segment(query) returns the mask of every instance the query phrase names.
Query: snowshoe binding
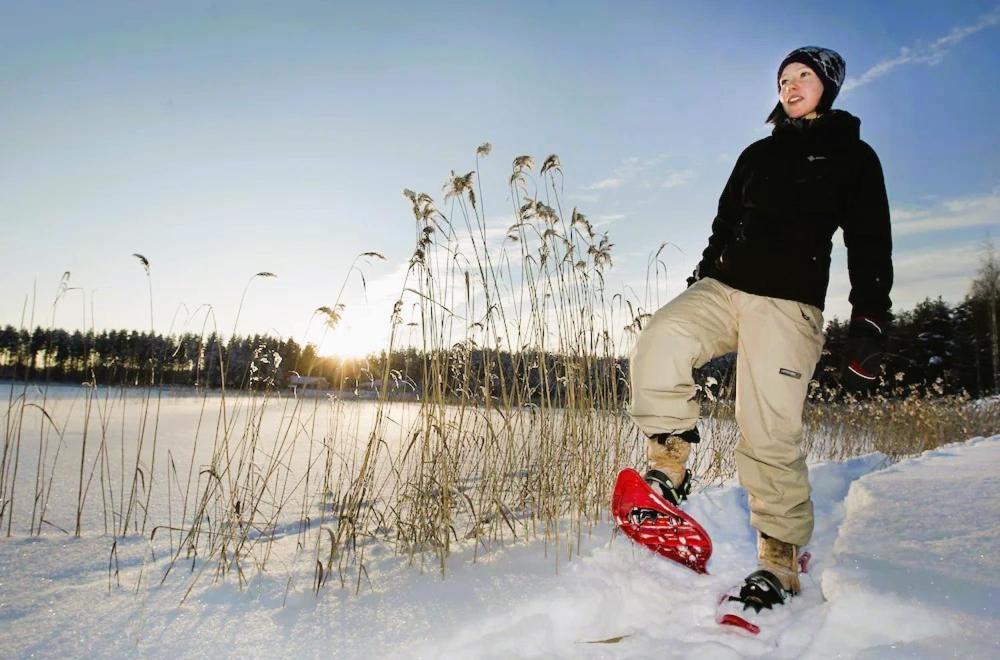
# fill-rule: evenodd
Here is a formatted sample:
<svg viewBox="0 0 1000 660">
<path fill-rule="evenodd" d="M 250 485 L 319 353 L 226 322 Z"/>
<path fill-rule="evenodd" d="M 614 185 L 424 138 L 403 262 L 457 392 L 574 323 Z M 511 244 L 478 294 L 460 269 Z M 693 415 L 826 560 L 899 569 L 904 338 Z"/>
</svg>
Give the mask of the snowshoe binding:
<svg viewBox="0 0 1000 660">
<path fill-rule="evenodd" d="M 675 486 L 672 481 L 665 472 L 657 469 L 650 469 L 645 474 L 643 478 L 650 488 L 664 497 L 665 499 L 676 507 L 687 499 L 691 490 L 691 474 L 690 470 L 685 470 L 684 478 L 679 485 Z"/>
<path fill-rule="evenodd" d="M 761 615 L 761 611 L 779 609 L 793 595 L 782 587 L 779 578 L 769 571 L 758 570 L 748 576 L 743 585 L 734 588 L 721 597 L 717 611 L 717 623 L 739 627 L 755 635 L 761 631 L 760 624 L 768 615 Z"/>
<path fill-rule="evenodd" d="M 746 577 L 744 583 L 731 589 L 720 597 L 717 609 L 716 622 L 722 625 L 733 626 L 757 636 L 765 626 L 771 627 L 787 614 L 787 602 L 797 594 L 786 589 L 777 575 L 767 569 L 760 569 Z M 801 572 L 806 573 L 811 556 L 807 551 L 797 559 Z"/>
</svg>

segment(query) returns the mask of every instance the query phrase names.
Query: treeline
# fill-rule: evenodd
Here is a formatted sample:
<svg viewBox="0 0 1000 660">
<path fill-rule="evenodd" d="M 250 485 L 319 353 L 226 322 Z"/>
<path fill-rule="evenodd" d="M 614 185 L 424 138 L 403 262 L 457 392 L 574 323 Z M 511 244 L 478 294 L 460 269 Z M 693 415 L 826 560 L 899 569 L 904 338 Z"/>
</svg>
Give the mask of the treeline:
<svg viewBox="0 0 1000 660">
<path fill-rule="evenodd" d="M 885 394 L 905 395 L 916 386 L 928 386 L 938 393 L 955 394 L 965 391 L 974 396 L 997 392 L 997 376 L 999 347 L 995 324 L 997 311 L 996 300 L 970 297 L 954 307 L 940 299 L 926 299 L 911 310 L 898 313 L 889 332 L 883 379 L 880 389 Z M 817 378 L 824 385 L 832 383 L 840 370 L 847 341 L 848 323 L 835 320 L 828 325 L 826 331 L 827 339 Z"/>
<path fill-rule="evenodd" d="M 36 328 L 32 332 L 8 326 L 0 330 L 0 378 L 32 381 L 143 385 L 154 384 L 216 388 L 223 386 L 235 388 L 284 387 L 295 374 L 323 376 L 332 387 L 352 386 L 364 377 L 365 362 L 318 356 L 315 346 L 309 344 L 304 347 L 291 339 L 283 340 L 266 335 L 237 336 L 225 341 L 216 334 L 167 336 L 137 331 L 111 330 L 98 333 Z"/>
<path fill-rule="evenodd" d="M 315 346 L 263 335 L 239 336 L 224 341 L 214 334 L 203 336 L 188 334 L 167 337 L 134 331 L 70 332 L 60 329 L 19 330 L 9 325 L 0 330 L 0 378 L 30 381 L 145 385 L 150 383 L 215 388 L 288 388 L 294 376 L 322 377 L 329 388 L 374 390 L 385 387 L 398 392 L 421 393 L 429 391 L 444 398 L 480 400 L 487 396 L 511 396 L 526 403 L 546 397 L 555 405 L 573 404 L 573 397 L 603 397 L 620 401 L 627 395 L 627 359 L 488 351 L 462 344 L 431 356 L 412 348 L 386 355 L 373 355 L 361 360 L 318 356 Z M 997 391 L 996 303 L 985 297 L 971 298 L 956 306 L 931 298 L 896 316 L 889 338 L 883 394 L 906 395 L 915 386 L 945 394 L 964 392 L 976 396 Z M 827 325 L 824 355 L 815 376 L 824 391 L 837 391 L 847 338 L 848 322 L 834 320 Z M 712 376 L 723 386 L 732 379 L 733 355 L 707 364 L 701 379 Z"/>
<path fill-rule="evenodd" d="M 626 372 L 622 360 L 568 360 L 562 356 L 480 350 L 466 343 L 430 356 L 414 348 L 355 359 L 318 355 L 314 344 L 302 346 L 292 339 L 281 340 L 267 335 L 237 336 L 225 341 L 216 334 L 168 336 L 134 331 L 71 332 L 61 329 L 36 328 L 31 332 L 8 325 L 0 330 L 0 378 L 35 382 L 146 385 L 153 384 L 234 389 L 288 388 L 295 383 L 296 377 L 321 378 L 329 389 L 378 390 L 385 387 L 394 392 L 411 394 L 431 390 L 447 399 L 464 398 L 481 401 L 487 392 L 495 397 L 518 388 L 521 397 L 529 401 L 551 394 L 553 402 L 564 402 L 559 382 L 565 382 L 567 369 L 579 372 L 587 390 L 593 392 L 610 383 L 609 391 L 617 391 Z"/>
</svg>

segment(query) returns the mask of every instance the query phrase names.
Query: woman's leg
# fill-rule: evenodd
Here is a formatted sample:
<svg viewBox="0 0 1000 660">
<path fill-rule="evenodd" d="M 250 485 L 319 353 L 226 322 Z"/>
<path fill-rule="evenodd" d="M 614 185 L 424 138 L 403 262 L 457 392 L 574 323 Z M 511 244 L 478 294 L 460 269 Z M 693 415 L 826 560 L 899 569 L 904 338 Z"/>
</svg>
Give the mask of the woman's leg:
<svg viewBox="0 0 1000 660">
<path fill-rule="evenodd" d="M 711 278 L 706 278 L 695 283 L 655 313 L 641 332 L 630 358 L 631 393 L 632 399 L 629 412 L 635 422 L 647 437 L 678 433 L 694 428 L 699 417 L 699 404 L 694 400 L 695 387 L 692 371 L 714 357 L 736 350 L 736 317 L 732 302 L 735 290 Z M 682 441 L 660 442 L 650 439 L 648 447 L 649 466 L 666 471 L 676 486 L 680 483 L 675 474 L 679 468 L 682 477 L 689 451 L 689 443 Z"/>
<path fill-rule="evenodd" d="M 799 547 L 809 542 L 813 528 L 813 512 L 805 456 L 801 446 L 803 408 L 811 377 L 821 354 L 824 341 L 822 315 L 819 309 L 792 301 L 740 293 L 736 297 L 739 322 L 739 342 L 737 367 L 736 417 L 742 436 L 735 452 L 740 481 L 749 493 L 752 525 L 766 536 Z"/>
</svg>

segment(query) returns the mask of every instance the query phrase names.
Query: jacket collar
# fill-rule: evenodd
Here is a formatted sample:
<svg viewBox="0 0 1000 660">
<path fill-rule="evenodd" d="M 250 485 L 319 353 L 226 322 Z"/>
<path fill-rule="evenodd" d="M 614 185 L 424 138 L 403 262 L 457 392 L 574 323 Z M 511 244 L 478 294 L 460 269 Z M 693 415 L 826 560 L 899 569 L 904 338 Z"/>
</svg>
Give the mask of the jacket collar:
<svg viewBox="0 0 1000 660">
<path fill-rule="evenodd" d="M 795 143 L 816 144 L 832 146 L 845 146 L 860 139 L 860 119 L 846 111 L 838 109 L 833 109 L 812 120 L 786 118 L 776 125 L 772 131 L 772 135 L 779 141 L 783 143 Z"/>
</svg>

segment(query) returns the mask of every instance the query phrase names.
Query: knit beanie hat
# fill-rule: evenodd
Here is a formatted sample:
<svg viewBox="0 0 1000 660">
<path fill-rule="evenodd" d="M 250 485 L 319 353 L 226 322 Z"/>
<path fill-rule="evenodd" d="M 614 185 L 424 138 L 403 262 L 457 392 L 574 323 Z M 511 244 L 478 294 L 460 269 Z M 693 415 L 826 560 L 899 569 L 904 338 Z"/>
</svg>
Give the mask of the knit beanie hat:
<svg viewBox="0 0 1000 660">
<path fill-rule="evenodd" d="M 780 79 L 781 73 L 788 64 L 796 62 L 806 65 L 820 78 L 823 85 L 824 91 L 815 111 L 822 113 L 828 111 L 839 92 L 845 78 L 846 64 L 842 56 L 833 50 L 815 46 L 805 46 L 793 50 L 782 60 L 777 73 L 778 89 L 780 93 Z M 780 101 L 768 117 L 767 122 L 776 124 L 787 116 Z"/>
</svg>

